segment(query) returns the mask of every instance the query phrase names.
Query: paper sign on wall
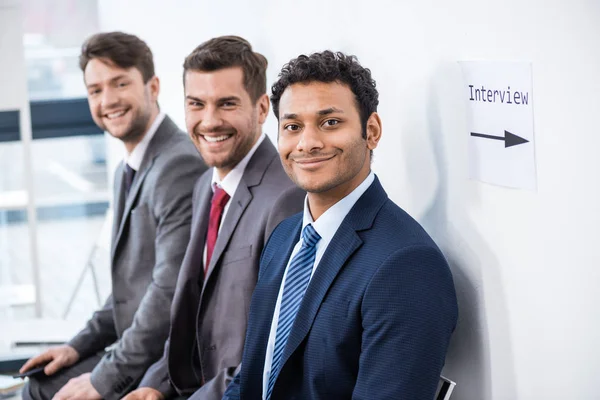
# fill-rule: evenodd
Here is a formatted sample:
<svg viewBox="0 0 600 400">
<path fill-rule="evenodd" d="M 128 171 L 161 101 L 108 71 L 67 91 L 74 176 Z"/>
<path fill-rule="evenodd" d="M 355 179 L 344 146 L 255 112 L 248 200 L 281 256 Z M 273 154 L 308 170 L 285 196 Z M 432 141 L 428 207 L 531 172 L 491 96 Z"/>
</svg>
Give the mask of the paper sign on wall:
<svg viewBox="0 0 600 400">
<path fill-rule="evenodd" d="M 467 103 L 468 117 L 469 153 L 469 172 L 471 178 L 493 184 L 516 188 L 536 190 L 536 172 L 534 138 L 532 80 L 531 64 L 522 62 L 501 62 L 471 61 L 461 63 L 464 79 L 462 96 Z"/>
</svg>

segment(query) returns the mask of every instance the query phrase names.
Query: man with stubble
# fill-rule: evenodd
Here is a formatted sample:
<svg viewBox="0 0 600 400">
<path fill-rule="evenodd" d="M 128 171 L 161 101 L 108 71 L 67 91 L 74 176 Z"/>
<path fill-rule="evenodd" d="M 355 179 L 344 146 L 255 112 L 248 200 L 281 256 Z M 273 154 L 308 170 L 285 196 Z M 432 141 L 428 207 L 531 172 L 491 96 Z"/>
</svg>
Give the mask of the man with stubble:
<svg viewBox="0 0 600 400">
<path fill-rule="evenodd" d="M 255 51 L 245 39 L 235 36 L 225 36 L 212 39 L 198 46 L 184 61 L 185 107 L 187 130 L 204 159 L 212 168 L 204 174 L 196 184 L 191 238 L 178 282 L 172 312 L 171 329 L 163 358 L 150 368 L 136 391 L 132 392 L 125 400 L 145 400 L 178 397 L 199 400 L 219 400 L 238 369 L 241 360 L 250 301 L 257 280 L 259 262 L 263 247 L 279 222 L 301 210 L 305 193 L 296 187 L 285 173 L 275 147 L 262 129 L 269 110 L 269 100 L 266 91 L 266 58 Z"/>
<path fill-rule="evenodd" d="M 207 168 L 190 140 L 160 109 L 157 101 L 160 87 L 159 78 L 155 75 L 152 52 L 144 41 L 135 36 L 119 32 L 92 35 L 83 45 L 80 59 L 92 117 L 99 127 L 123 142 L 126 151 L 124 159 L 116 170 L 114 192 L 114 215 L 110 258 L 112 283 L 111 294 L 102 308 L 95 312 L 84 328 L 66 344 L 51 348 L 24 363 L 21 373 L 47 363 L 42 374 L 31 377 L 23 392 L 24 399 L 118 399 L 134 388 L 148 368 L 162 354 L 163 344 L 168 335 L 171 304 L 180 267 L 189 238 L 192 209 L 192 192 L 194 183 Z"/>
</svg>

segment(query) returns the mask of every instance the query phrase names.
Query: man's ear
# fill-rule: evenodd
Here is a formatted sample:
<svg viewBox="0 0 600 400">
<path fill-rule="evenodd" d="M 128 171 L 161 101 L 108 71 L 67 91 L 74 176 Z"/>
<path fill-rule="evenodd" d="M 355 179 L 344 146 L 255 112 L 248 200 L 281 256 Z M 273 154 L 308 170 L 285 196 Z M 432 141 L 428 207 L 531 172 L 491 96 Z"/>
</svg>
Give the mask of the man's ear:
<svg viewBox="0 0 600 400">
<path fill-rule="evenodd" d="M 154 101 L 157 101 L 160 90 L 160 82 L 158 77 L 157 76 L 153 76 L 147 83 L 151 95 Z"/>
<path fill-rule="evenodd" d="M 374 150 L 377 146 L 382 134 L 382 125 L 381 120 L 377 112 L 373 112 L 369 117 L 367 121 L 366 128 L 366 136 L 367 146 L 369 150 Z"/>
<path fill-rule="evenodd" d="M 270 110 L 270 105 L 269 98 L 267 94 L 263 94 L 256 102 L 256 103 L 258 107 L 258 121 L 260 125 L 264 124 L 268 116 L 269 108 Z"/>
</svg>

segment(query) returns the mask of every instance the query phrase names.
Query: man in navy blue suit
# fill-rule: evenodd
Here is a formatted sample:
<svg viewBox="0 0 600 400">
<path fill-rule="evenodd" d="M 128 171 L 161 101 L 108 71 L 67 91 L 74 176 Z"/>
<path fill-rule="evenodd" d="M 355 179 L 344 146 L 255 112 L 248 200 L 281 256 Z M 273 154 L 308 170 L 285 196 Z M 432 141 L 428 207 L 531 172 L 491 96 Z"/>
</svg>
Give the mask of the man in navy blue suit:
<svg viewBox="0 0 600 400">
<path fill-rule="evenodd" d="M 225 393 L 225 399 L 269 400 L 288 399 L 405 399 L 426 400 L 433 399 L 450 338 L 457 320 L 457 305 L 452 276 L 443 254 L 418 223 L 391 201 L 370 168 L 372 152 L 377 146 L 382 134 L 381 120 L 377 113 L 378 93 L 370 71 L 360 65 L 355 57 L 327 51 L 308 56 L 302 55 L 285 65 L 272 89 L 271 103 L 279 124 L 279 153 L 287 174 L 307 195 L 303 212 L 285 220 L 274 230 L 262 255 L 258 282 L 252 299 L 241 370 Z"/>
</svg>

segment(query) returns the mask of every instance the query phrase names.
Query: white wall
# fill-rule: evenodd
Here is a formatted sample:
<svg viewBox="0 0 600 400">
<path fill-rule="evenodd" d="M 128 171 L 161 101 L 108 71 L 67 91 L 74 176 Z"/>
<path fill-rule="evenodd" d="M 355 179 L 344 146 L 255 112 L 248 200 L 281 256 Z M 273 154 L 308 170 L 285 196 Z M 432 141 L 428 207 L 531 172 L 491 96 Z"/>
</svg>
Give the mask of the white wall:
<svg viewBox="0 0 600 400">
<path fill-rule="evenodd" d="M 600 254 L 595 248 L 600 245 L 600 168 L 598 122 L 600 111 L 600 2 L 596 0 L 548 1 L 520 1 L 442 0 L 406 1 L 310 0 L 302 2 L 275 0 L 225 2 L 136 0 L 132 1 L 100 0 L 102 30 L 124 30 L 142 36 L 153 49 L 162 86 L 161 106 L 183 126 L 183 97 L 180 68 L 184 57 L 199 43 L 219 34 L 240 34 L 270 59 L 269 78 L 272 83 L 282 63 L 301 53 L 329 48 L 354 53 L 372 71 L 379 87 L 384 133 L 374 166 L 391 198 L 421 221 L 443 249 L 452 266 L 460 303 L 460 320 L 451 345 L 444 374 L 458 382 L 455 399 L 595 399 L 594 378 L 600 371 L 600 320 L 596 309 L 600 301 Z M 460 94 L 462 78 L 456 61 L 470 59 L 501 60 L 527 60 L 533 62 L 534 102 L 538 190 L 533 192 L 506 189 L 468 180 L 466 111 Z M 272 138 L 276 136 L 274 119 L 271 115 L 266 129 Z"/>
<path fill-rule="evenodd" d="M 0 0 L 0 61 L 0 104 L 0 111 L 11 110 L 19 110 L 28 104 L 27 88 L 25 70 L 24 51 L 22 41 L 23 32 L 22 25 L 22 14 L 20 0 Z"/>
</svg>

